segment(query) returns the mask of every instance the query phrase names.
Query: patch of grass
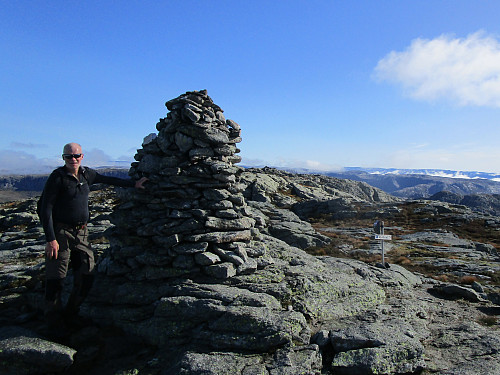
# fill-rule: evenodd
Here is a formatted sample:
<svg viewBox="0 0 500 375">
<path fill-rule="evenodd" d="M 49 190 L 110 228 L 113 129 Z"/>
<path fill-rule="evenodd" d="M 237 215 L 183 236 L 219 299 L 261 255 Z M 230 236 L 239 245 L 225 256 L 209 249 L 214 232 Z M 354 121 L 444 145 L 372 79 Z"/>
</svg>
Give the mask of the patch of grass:
<svg viewBox="0 0 500 375">
<path fill-rule="evenodd" d="M 410 266 L 412 263 L 411 259 L 408 259 L 410 258 L 403 256 L 401 256 L 393 260 L 393 263 L 398 264 L 404 266 Z"/>
<path fill-rule="evenodd" d="M 422 248 L 410 245 L 400 244 L 399 246 L 395 247 L 390 251 L 388 255 L 389 259 L 394 260 L 400 257 L 406 257 L 411 259 L 434 258 L 445 258 L 451 259 L 455 256 L 450 253 L 439 251 L 432 249 Z"/>
<path fill-rule="evenodd" d="M 450 281 L 450 277 L 448 275 L 442 274 L 441 275 L 433 276 L 432 278 L 438 281 L 444 282 L 448 282 Z"/>
<path fill-rule="evenodd" d="M 352 257 L 343 252 L 338 248 L 338 245 L 335 245 L 333 242 L 323 247 L 311 247 L 306 249 L 305 251 L 310 254 L 316 256 L 328 256 L 340 258 L 350 258 Z"/>
<path fill-rule="evenodd" d="M 358 252 L 354 257 L 356 259 L 370 264 L 379 263 L 382 261 L 382 256 L 379 254 L 370 254 Z"/>
<path fill-rule="evenodd" d="M 468 285 L 474 284 L 473 283 L 478 281 L 477 277 L 473 276 L 463 276 L 457 281 L 461 284 Z"/>
</svg>

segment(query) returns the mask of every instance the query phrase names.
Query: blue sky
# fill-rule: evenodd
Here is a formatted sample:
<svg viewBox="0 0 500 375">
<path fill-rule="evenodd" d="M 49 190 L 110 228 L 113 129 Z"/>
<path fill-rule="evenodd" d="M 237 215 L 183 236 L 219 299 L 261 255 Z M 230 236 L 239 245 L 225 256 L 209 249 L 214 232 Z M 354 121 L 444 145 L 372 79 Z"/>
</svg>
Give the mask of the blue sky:
<svg viewBox="0 0 500 375">
<path fill-rule="evenodd" d="M 167 114 L 165 102 L 188 91 L 205 89 L 227 116 L 241 125 L 243 141 L 239 145 L 244 164 L 311 168 L 328 170 L 351 166 L 395 168 L 421 168 L 471 170 L 500 173 L 500 1 L 382 1 L 235 1 L 105 1 L 26 1 L 0 0 L 0 130 L 0 173 L 45 171 L 61 164 L 60 154 L 65 143 L 74 141 L 82 144 L 85 155 L 84 164 L 92 166 L 109 165 L 116 161 L 131 161 L 145 136 L 155 131 L 156 122 Z"/>
</svg>

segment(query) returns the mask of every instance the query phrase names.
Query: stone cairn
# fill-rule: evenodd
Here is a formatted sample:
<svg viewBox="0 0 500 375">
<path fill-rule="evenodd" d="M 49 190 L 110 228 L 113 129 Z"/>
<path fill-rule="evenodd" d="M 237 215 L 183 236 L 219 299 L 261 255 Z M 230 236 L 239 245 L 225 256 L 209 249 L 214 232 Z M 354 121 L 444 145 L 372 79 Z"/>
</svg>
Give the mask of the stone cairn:
<svg viewBox="0 0 500 375">
<path fill-rule="evenodd" d="M 251 216 L 242 193 L 238 188 L 237 177 L 243 168 L 235 165 L 242 158 L 235 154 L 240 151 L 235 145 L 241 141 L 241 128 L 235 121 L 225 119 L 222 111 L 204 91 L 188 92 L 166 103 L 169 113 L 155 125 L 159 132 L 148 135 L 137 153 L 128 174 L 135 179 L 145 176 L 149 179 L 145 191 L 128 191 L 127 202 L 115 209 L 111 221 L 116 225 L 111 236 L 111 256 L 104 265 L 108 275 L 124 275 L 133 280 L 151 280 L 200 273 L 221 279 L 226 279 L 239 274 L 251 273 L 257 269 L 257 258 L 263 255 L 265 248 L 255 240 L 259 234 L 255 220 Z"/>
</svg>

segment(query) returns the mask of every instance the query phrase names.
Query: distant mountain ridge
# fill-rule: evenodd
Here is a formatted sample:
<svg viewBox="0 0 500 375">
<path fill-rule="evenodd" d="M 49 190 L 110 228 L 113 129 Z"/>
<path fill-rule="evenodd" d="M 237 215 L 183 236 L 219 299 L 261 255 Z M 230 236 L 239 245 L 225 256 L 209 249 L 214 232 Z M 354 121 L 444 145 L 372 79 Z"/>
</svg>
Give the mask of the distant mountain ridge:
<svg viewBox="0 0 500 375">
<path fill-rule="evenodd" d="M 427 198 L 439 192 L 446 191 L 461 195 L 490 194 L 500 194 L 500 180 L 495 180 L 498 175 L 488 174 L 490 179 L 477 177 L 481 172 L 458 172 L 453 175 L 458 176 L 467 173 L 467 177 L 444 177 L 436 174 L 412 173 L 412 170 L 395 170 L 373 169 L 369 171 L 353 168 L 354 169 L 337 172 L 326 172 L 325 174 L 332 177 L 352 179 L 358 181 L 363 181 L 388 193 L 398 197 L 415 199 L 420 198 Z M 448 171 L 447 175 L 451 175 L 453 171 Z"/>
<path fill-rule="evenodd" d="M 394 169 L 349 167 L 341 171 L 321 172 L 307 169 L 279 168 L 293 173 L 310 174 L 320 174 L 337 178 L 364 182 L 385 192 L 398 197 L 411 199 L 428 198 L 439 192 L 445 191 L 463 196 L 481 194 L 500 194 L 500 175 L 492 173 L 480 172 L 469 172 L 429 169 Z M 33 191 L 41 191 L 48 176 L 47 174 L 39 175 L 20 175 L 0 176 L 0 190 Z M 97 168 L 103 174 L 124 178 L 128 178 L 128 169 L 120 168 Z"/>
<path fill-rule="evenodd" d="M 7 175 L 0 176 L 0 190 L 30 191 L 41 192 L 49 175 L 49 174 Z M 104 175 L 128 179 L 128 169 L 104 167 L 102 168 L 94 168 L 100 173 Z"/>
<path fill-rule="evenodd" d="M 500 182 L 500 174 L 486 172 L 470 171 L 461 171 L 438 169 L 407 169 L 385 168 L 373 168 L 351 167 L 347 167 L 343 169 L 348 172 L 353 171 L 363 171 L 370 174 L 389 175 L 422 175 L 440 177 L 464 179 L 485 179 Z"/>
<path fill-rule="evenodd" d="M 340 179 L 364 182 L 387 193 L 400 198 L 411 199 L 425 199 L 436 200 L 468 206 L 476 211 L 496 215 L 500 214 L 500 182 L 488 179 L 472 178 L 456 178 L 444 177 L 422 174 L 397 174 L 403 170 L 393 170 L 371 169 L 377 173 L 372 173 L 356 168 L 339 172 L 318 172 L 304 169 L 298 170 L 289 169 L 285 171 L 301 174 L 318 174 Z M 43 175 L 26 175 L 0 176 L 0 201 L 8 201 L 39 194 L 43 189 L 48 174 Z M 118 168 L 97 168 L 103 174 L 123 178 L 128 178 L 128 169 Z M 471 177 L 479 172 L 468 172 Z"/>
</svg>

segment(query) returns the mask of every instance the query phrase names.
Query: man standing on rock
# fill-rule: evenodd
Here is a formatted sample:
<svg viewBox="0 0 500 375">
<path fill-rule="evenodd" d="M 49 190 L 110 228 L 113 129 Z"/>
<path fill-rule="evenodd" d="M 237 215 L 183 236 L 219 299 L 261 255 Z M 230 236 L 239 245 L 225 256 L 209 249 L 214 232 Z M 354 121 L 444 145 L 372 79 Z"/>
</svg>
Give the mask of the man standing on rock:
<svg viewBox="0 0 500 375">
<path fill-rule="evenodd" d="M 89 168 L 81 166 L 83 155 L 81 146 L 76 143 L 69 143 L 64 146 L 62 155 L 65 165 L 54 170 L 49 177 L 45 185 L 41 201 L 40 216 L 46 239 L 45 255 L 46 259 L 45 316 L 51 333 L 61 334 L 65 324 L 77 315 L 81 304 L 90 291 L 94 277 L 94 255 L 88 237 L 87 222 L 89 218 L 88 198 L 91 184 L 101 183 L 124 187 L 135 187 L 144 190 L 145 177 L 136 181 L 104 176 Z M 74 277 L 73 289 L 65 308 L 62 307 L 61 294 L 70 261 Z"/>
</svg>

